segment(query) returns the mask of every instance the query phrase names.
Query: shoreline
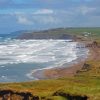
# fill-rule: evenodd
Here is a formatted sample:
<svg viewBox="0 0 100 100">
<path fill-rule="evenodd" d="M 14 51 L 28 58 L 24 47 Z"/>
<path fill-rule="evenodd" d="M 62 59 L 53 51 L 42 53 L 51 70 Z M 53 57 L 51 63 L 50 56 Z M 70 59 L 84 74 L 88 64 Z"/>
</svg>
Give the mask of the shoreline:
<svg viewBox="0 0 100 100">
<path fill-rule="evenodd" d="M 72 66 L 66 67 L 62 69 L 58 68 L 59 69 L 55 69 L 45 70 L 45 74 L 44 72 L 45 76 L 47 76 L 48 78 L 52 78 L 56 77 L 54 78 L 67 77 L 75 77 L 73 76 L 77 75 L 77 71 L 81 70 L 84 66 L 84 64 L 88 61 L 100 61 L 100 45 L 99 47 L 100 44 L 96 45 L 95 46 L 94 41 L 88 42 L 90 41 L 84 41 L 84 43 L 86 47 L 87 48 L 88 48 L 89 52 L 86 59 L 85 59 L 81 61 L 79 60 L 77 64 L 73 64 Z M 83 43 L 83 41 L 79 41 L 79 43 Z M 92 45 L 90 46 L 88 47 L 88 45 Z"/>
<path fill-rule="evenodd" d="M 83 56 L 76 59 L 68 63 L 64 63 L 58 67 L 45 68 L 41 69 L 33 70 L 31 74 L 31 76 L 37 79 L 38 80 L 47 79 L 51 79 L 63 77 L 67 76 L 70 77 L 74 76 L 78 70 L 81 70 L 83 66 L 85 61 L 88 59 L 90 52 L 90 50 L 89 49 L 85 47 L 86 48 L 85 49 L 89 50 L 85 52 L 88 52 L 87 55 L 85 55 L 84 59 Z M 84 43 L 84 47 L 86 44 L 85 43 L 78 41 L 74 41 L 78 43 L 78 45 L 82 43 L 83 45 Z"/>
<path fill-rule="evenodd" d="M 84 60 L 79 60 L 77 59 L 69 63 L 66 63 L 65 65 L 65 62 L 63 67 L 63 65 L 58 67 L 46 68 L 34 70 L 32 72 L 32 76 L 30 73 L 30 76 L 34 77 L 36 80 L 49 79 L 57 78 L 65 76 L 64 74 L 63 76 L 65 69 L 67 72 L 67 76 L 72 76 L 72 73 L 75 73 L 77 69 L 78 70 L 82 68 L 83 67 L 79 68 L 81 67 L 74 68 L 76 67 L 73 67 L 79 65 L 79 61 L 81 65 L 82 64 L 82 62 L 84 66 L 84 63 L 83 63 L 85 60 L 85 57 Z M 75 71 L 75 72 L 71 72 L 73 71 L 71 70 Z"/>
</svg>

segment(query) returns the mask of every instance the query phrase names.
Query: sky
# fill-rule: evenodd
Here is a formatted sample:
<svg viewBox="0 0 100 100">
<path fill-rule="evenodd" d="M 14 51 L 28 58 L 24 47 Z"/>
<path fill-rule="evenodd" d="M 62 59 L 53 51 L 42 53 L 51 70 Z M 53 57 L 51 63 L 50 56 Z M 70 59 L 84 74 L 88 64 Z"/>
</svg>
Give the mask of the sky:
<svg viewBox="0 0 100 100">
<path fill-rule="evenodd" d="M 0 34 L 8 34 L 15 31 L 24 30 L 37 30 L 53 28 L 66 27 L 99 27 L 100 25 L 100 0 L 0 0 Z"/>
</svg>

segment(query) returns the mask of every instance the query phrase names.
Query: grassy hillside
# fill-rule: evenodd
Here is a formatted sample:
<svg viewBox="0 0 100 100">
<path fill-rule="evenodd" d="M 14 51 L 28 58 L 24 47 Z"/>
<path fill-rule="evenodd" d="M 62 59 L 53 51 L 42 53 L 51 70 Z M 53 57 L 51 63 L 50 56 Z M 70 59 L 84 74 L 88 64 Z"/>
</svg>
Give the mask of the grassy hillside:
<svg viewBox="0 0 100 100">
<path fill-rule="evenodd" d="M 52 39 L 50 38 L 57 39 L 64 39 L 62 38 L 66 39 L 67 37 L 71 37 L 66 35 L 74 35 L 83 36 L 83 33 L 86 32 L 92 33 L 90 36 L 96 39 L 99 39 L 98 36 L 100 37 L 100 28 L 59 28 L 55 29 L 51 29 L 43 31 L 33 32 L 25 32 L 27 33 L 23 32 L 24 33 L 19 36 L 18 37 L 18 38 L 23 39 Z"/>
<path fill-rule="evenodd" d="M 61 98 L 64 98 L 60 100 L 62 100 L 67 98 L 67 96 L 66 96 L 68 93 L 71 96 L 77 96 L 77 95 L 82 97 L 86 96 L 89 97 L 89 100 L 99 100 L 100 98 L 100 77 L 95 78 L 93 77 L 89 78 L 91 77 L 76 77 L 72 78 L 65 78 L 52 80 L 38 81 L 30 82 L 20 83 L 4 84 L 0 84 L 0 89 L 3 90 L 11 90 L 21 92 L 29 92 L 33 94 L 33 96 L 37 96 L 41 98 L 53 98 L 51 99 L 49 100 L 56 100 L 58 99 L 54 99 L 55 97 L 55 96 L 59 98 L 63 97 Z M 62 94 L 67 94 L 65 95 L 61 95 Z M 69 98 L 68 100 L 70 100 Z M 77 98 L 76 100 L 78 100 Z"/>
<path fill-rule="evenodd" d="M 0 97 L 7 98 L 9 98 L 13 100 L 100 100 L 100 59 L 96 59 L 94 60 L 89 60 L 85 62 L 87 67 L 82 69 L 78 71 L 77 72 L 76 76 L 68 78 L 68 77 L 59 78 L 59 79 L 44 80 L 28 82 L 18 83 L 1 83 L 0 86 Z M 71 28 L 67 29 L 60 29 L 54 30 L 56 35 L 56 32 L 60 34 L 61 34 L 61 32 L 65 33 L 69 33 L 75 35 L 77 35 L 83 38 L 85 37 L 80 33 L 85 32 L 91 32 L 93 40 L 95 40 L 99 41 L 100 39 L 100 28 Z M 100 49 L 98 51 L 100 54 Z M 60 30 L 59 32 L 57 31 Z M 4 99 L 7 100 L 9 99 Z"/>
</svg>

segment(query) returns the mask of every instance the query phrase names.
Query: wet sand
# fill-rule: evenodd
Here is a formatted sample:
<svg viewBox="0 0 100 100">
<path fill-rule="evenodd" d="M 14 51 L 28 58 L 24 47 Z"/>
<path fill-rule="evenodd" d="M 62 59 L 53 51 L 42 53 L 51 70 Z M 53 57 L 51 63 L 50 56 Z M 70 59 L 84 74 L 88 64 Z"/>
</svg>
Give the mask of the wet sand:
<svg viewBox="0 0 100 100">
<path fill-rule="evenodd" d="M 44 69 L 38 70 L 34 72 L 34 70 L 32 76 L 33 76 L 38 79 L 40 80 L 41 79 L 49 79 L 62 77 L 66 76 L 70 76 L 74 75 L 72 74 L 77 72 L 76 71 L 82 68 L 82 66 L 81 67 L 77 65 L 81 65 L 85 64 L 84 63 L 85 58 L 84 60 L 82 59 L 76 59 L 76 60 L 69 63 L 67 63 L 61 66 L 53 68 L 48 69 Z"/>
</svg>

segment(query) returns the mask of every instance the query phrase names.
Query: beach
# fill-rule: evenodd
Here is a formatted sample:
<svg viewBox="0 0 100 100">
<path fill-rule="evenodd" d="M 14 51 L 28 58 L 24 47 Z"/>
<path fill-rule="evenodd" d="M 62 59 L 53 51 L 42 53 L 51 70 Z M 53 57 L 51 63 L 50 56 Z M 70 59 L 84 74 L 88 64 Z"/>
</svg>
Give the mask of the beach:
<svg viewBox="0 0 100 100">
<path fill-rule="evenodd" d="M 77 39 L 65 40 L 50 40 L 52 39 L 46 40 L 17 40 L 9 39 L 11 40 L 6 39 L 2 41 L 1 42 L 0 49 L 1 47 L 0 54 L 1 54 L 0 59 L 2 60 L 0 63 L 1 67 L 0 65 L 0 82 L 19 82 L 35 80 L 48 79 L 64 77 L 72 77 L 76 75 L 77 71 L 81 70 L 86 62 L 86 61 L 91 60 L 99 60 L 100 58 L 98 55 L 99 55 L 99 47 L 98 47 L 93 44 L 92 48 L 91 45 L 92 41 L 82 40 Z"/>
<path fill-rule="evenodd" d="M 76 59 L 76 60 L 71 62 L 70 64 L 66 63 L 63 65 L 59 67 L 46 69 L 42 70 L 39 70 L 35 72 L 33 72 L 33 76 L 36 77 L 38 78 L 36 79 L 51 79 L 63 77 L 72 77 L 76 75 L 77 73 L 77 71 L 81 70 L 86 62 L 89 61 L 93 61 L 91 60 L 97 61 L 95 60 L 100 60 L 100 47 L 95 46 L 95 44 L 91 43 L 94 41 L 89 42 L 91 41 L 87 41 L 85 40 L 86 41 L 76 40 L 78 42 L 80 43 L 78 44 L 82 43 L 86 46 L 84 47 L 88 49 L 88 52 L 86 56 L 88 56 L 83 59 L 83 58 Z M 87 45 L 91 44 L 91 46 L 89 46 Z"/>
</svg>

